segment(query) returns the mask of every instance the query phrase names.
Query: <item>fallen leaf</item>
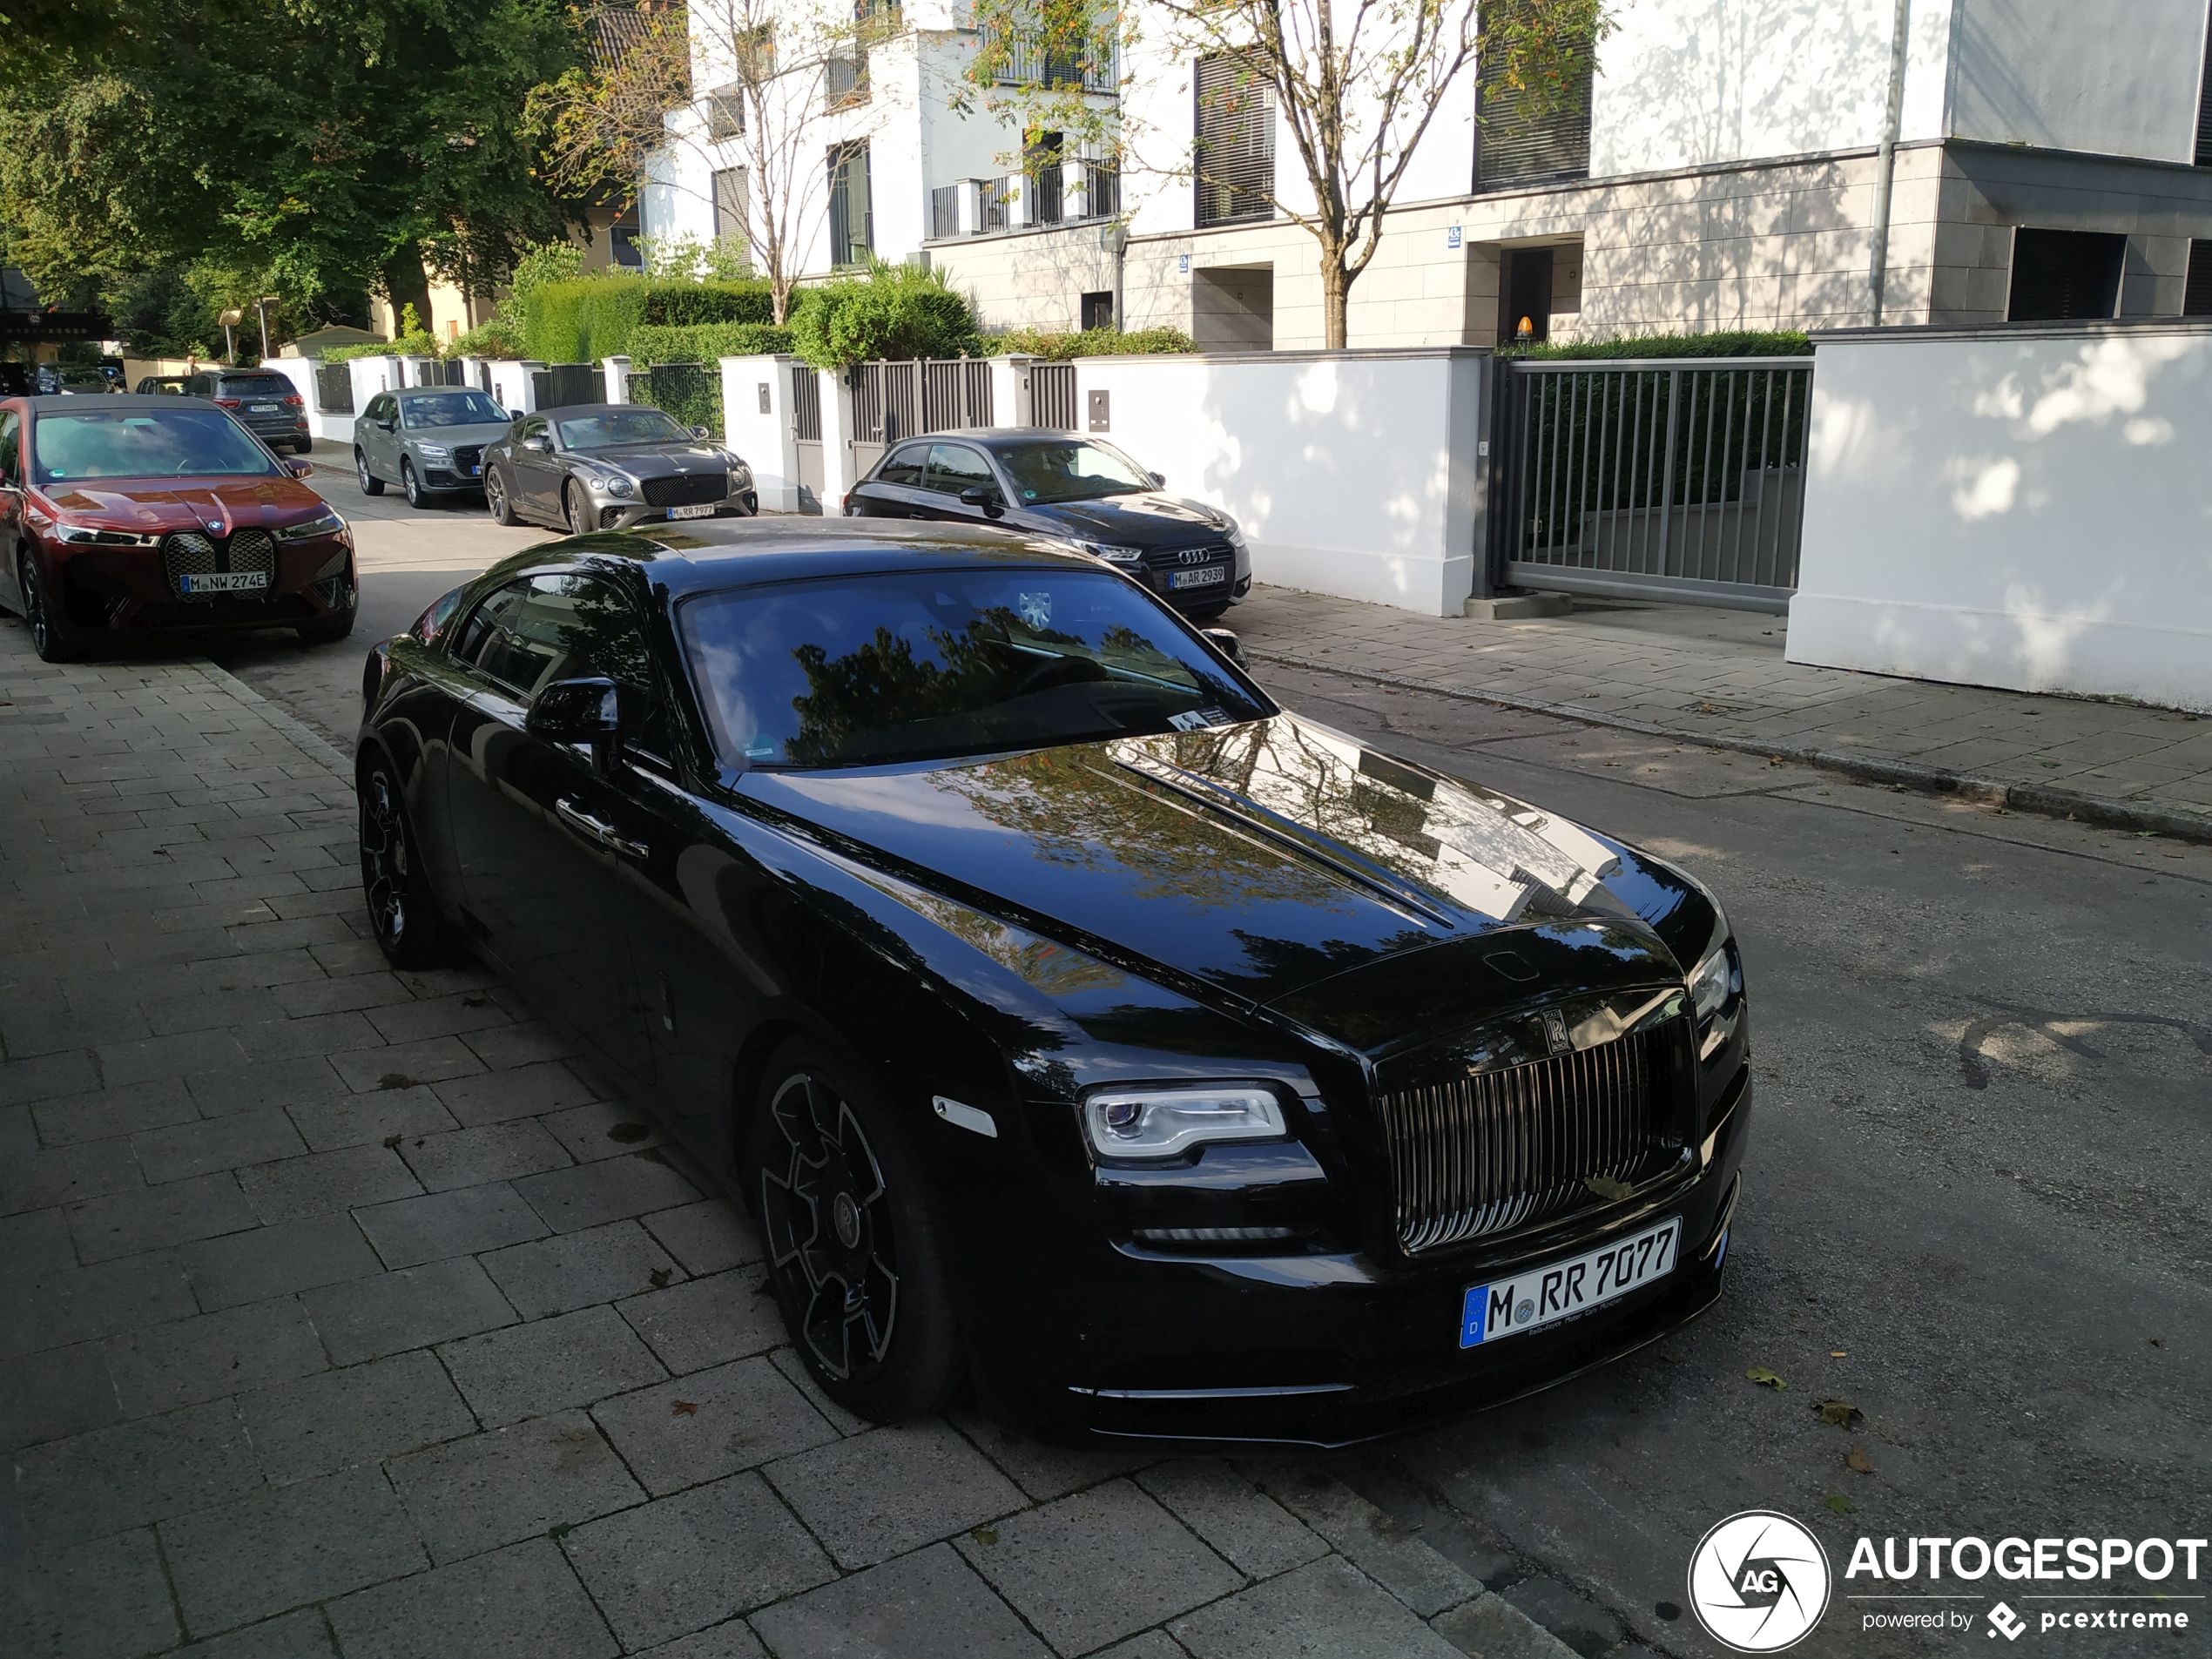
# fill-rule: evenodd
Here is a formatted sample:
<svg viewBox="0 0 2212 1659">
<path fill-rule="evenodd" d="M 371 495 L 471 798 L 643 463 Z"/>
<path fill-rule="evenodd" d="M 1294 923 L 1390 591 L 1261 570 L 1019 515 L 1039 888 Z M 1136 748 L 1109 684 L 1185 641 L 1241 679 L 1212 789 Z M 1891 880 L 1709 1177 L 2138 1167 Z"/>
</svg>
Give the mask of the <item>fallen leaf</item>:
<svg viewBox="0 0 2212 1659">
<path fill-rule="evenodd" d="M 407 1074 L 396 1072 L 382 1074 L 378 1082 L 377 1087 L 379 1090 L 389 1090 L 413 1087 L 417 1085 L 417 1080 Z"/>
<path fill-rule="evenodd" d="M 979 1543 L 987 1546 L 995 1545 L 998 1539 L 998 1534 L 995 1528 L 988 1526 L 978 1526 L 973 1529 L 970 1535 Z"/>
<path fill-rule="evenodd" d="M 397 1150 L 403 1143 L 404 1137 L 402 1134 L 395 1133 L 384 1138 L 382 1144 L 386 1149 Z"/>
<path fill-rule="evenodd" d="M 1600 1174 L 1586 1177 L 1585 1184 L 1593 1194 L 1609 1202 L 1616 1202 L 1632 1197 L 1634 1190 L 1629 1184 Z"/>
<path fill-rule="evenodd" d="M 1846 1467 L 1853 1472 L 1863 1474 L 1873 1473 L 1875 1466 L 1863 1447 L 1858 1444 L 1854 1444 L 1850 1447 L 1845 1458 Z"/>
<path fill-rule="evenodd" d="M 1788 1385 L 1783 1378 L 1770 1369 L 1763 1366 L 1753 1366 L 1746 1370 L 1745 1376 L 1755 1384 L 1777 1391 L 1786 1390 Z"/>
<path fill-rule="evenodd" d="M 698 1408 L 696 1403 L 678 1399 L 671 1403 L 671 1416 L 688 1416 L 696 1415 Z"/>
<path fill-rule="evenodd" d="M 1821 1399 L 1811 1407 L 1823 1421 L 1832 1426 L 1848 1427 L 1865 1420 L 1865 1414 L 1851 1399 L 1838 1397 Z"/>
<path fill-rule="evenodd" d="M 1839 1359 L 1847 1357 L 1847 1351 L 1840 1350 L 1830 1351 L 1829 1357 Z"/>
<path fill-rule="evenodd" d="M 1843 1494 L 1831 1494 L 1826 1495 L 1824 1501 L 1826 1507 L 1839 1516 L 1854 1513 L 1855 1507 L 1850 1499 Z"/>
<path fill-rule="evenodd" d="M 574 1523 L 564 1523 L 553 1524 L 548 1530 L 548 1537 L 556 1541 L 562 1539 L 574 1528 Z"/>
<path fill-rule="evenodd" d="M 655 1289 L 664 1288 L 671 1281 L 672 1274 L 671 1270 L 664 1268 L 651 1271 L 649 1276 L 651 1283 Z"/>
</svg>

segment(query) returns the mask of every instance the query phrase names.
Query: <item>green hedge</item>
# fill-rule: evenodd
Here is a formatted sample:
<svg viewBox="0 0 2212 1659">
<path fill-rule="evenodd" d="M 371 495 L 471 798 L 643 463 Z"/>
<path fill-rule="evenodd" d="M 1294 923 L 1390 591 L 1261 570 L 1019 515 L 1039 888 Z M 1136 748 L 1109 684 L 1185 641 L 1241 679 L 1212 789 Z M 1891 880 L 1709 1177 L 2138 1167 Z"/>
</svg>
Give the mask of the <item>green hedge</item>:
<svg viewBox="0 0 2212 1659">
<path fill-rule="evenodd" d="M 710 323 L 687 327 L 641 325 L 631 335 L 629 354 L 637 365 L 693 362 L 712 364 L 723 357 L 777 353 L 788 354 L 794 350 L 792 329 L 765 323 L 742 321 Z"/>
<path fill-rule="evenodd" d="M 805 302 L 792 306 L 792 329 L 796 354 L 818 368 L 835 369 L 873 360 L 941 359 L 981 355 L 984 345 L 970 301 L 951 287 L 942 272 L 879 261 L 865 276 L 845 278 L 803 290 Z"/>
<path fill-rule="evenodd" d="M 1164 354 L 1190 353 L 1197 349 L 1190 335 L 1171 327 L 1126 331 L 1109 327 L 1075 332 L 1054 332 L 1018 327 L 984 342 L 991 354 L 1005 354 L 1027 355 L 1046 361 L 1061 361 L 1080 357 L 1132 354 Z"/>
<path fill-rule="evenodd" d="M 1500 347 L 1498 354 L 1535 359 L 1609 359 L 1782 355 L 1806 355 L 1813 349 L 1808 335 L 1801 332 L 1730 331 L 1703 334 L 1625 336 L 1571 342 Z"/>
<path fill-rule="evenodd" d="M 709 361 L 670 364 L 634 372 L 629 384 L 633 402 L 661 408 L 686 426 L 702 425 L 718 438 L 725 434 L 719 366 Z"/>
<path fill-rule="evenodd" d="M 548 362 L 590 362 L 619 354 L 636 355 L 635 335 L 640 328 L 694 327 L 712 325 L 770 325 L 773 301 L 766 283 L 756 280 L 690 282 L 624 275 L 593 277 L 541 284 L 522 297 L 519 306 L 523 355 Z"/>
</svg>

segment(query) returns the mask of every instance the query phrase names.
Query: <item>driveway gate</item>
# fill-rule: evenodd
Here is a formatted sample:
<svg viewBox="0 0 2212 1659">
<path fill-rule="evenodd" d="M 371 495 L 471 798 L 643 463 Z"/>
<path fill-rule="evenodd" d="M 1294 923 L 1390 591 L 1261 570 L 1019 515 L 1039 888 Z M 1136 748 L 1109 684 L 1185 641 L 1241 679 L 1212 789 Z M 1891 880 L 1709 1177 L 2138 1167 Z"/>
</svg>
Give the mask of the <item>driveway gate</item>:
<svg viewBox="0 0 2212 1659">
<path fill-rule="evenodd" d="M 315 371 L 318 410 L 327 414 L 347 414 L 354 412 L 350 364 L 341 361 L 320 364 Z"/>
<path fill-rule="evenodd" d="M 1501 363 L 1494 432 L 1492 568 L 1501 583 L 1561 591 L 1618 595 L 1782 612 L 1797 582 L 1812 361 L 1809 356 L 1721 359 L 1550 360 Z"/>
<path fill-rule="evenodd" d="M 980 359 L 864 362 L 850 370 L 853 427 L 851 442 L 854 477 L 866 475 L 888 444 L 916 433 L 994 423 L 989 363 Z"/>
<path fill-rule="evenodd" d="M 534 408 L 543 409 L 604 402 L 606 397 L 604 376 L 597 364 L 556 364 L 534 372 Z"/>
<path fill-rule="evenodd" d="M 824 511 L 821 497 L 824 478 L 819 371 L 804 363 L 792 365 L 792 427 L 796 452 L 800 513 L 819 514 Z"/>
<path fill-rule="evenodd" d="M 1034 363 L 1029 370 L 1033 425 L 1061 431 L 1075 431 L 1077 424 L 1076 368 L 1072 362 Z"/>
</svg>

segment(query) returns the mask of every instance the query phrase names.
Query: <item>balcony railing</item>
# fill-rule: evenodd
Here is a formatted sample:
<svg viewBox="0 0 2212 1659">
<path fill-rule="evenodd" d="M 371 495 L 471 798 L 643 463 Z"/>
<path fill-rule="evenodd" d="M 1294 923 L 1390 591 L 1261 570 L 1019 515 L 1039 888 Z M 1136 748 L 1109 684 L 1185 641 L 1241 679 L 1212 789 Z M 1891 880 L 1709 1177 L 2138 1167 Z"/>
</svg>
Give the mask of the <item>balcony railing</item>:
<svg viewBox="0 0 2212 1659">
<path fill-rule="evenodd" d="M 1097 49 L 1077 52 L 1049 50 L 1032 42 L 1013 41 L 997 78 L 1001 84 L 1054 87 L 1110 96 L 1118 94 L 1120 71 L 1117 44 L 1106 44 Z"/>
<path fill-rule="evenodd" d="M 950 239 L 1094 222 L 1116 217 L 1122 207 L 1119 172 L 1109 164 L 1087 158 L 1070 158 L 1035 169 L 931 189 L 929 195 L 930 239 Z M 967 222 L 961 219 L 963 188 L 968 192 Z"/>
</svg>

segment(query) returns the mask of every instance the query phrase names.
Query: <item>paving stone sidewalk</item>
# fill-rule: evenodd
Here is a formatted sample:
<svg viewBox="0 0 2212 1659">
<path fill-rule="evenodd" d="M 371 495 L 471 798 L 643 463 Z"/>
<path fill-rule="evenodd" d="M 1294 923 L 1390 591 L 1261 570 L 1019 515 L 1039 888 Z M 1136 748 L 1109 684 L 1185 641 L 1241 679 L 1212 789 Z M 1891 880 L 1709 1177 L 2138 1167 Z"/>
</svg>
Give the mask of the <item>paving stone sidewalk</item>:
<svg viewBox="0 0 2212 1659">
<path fill-rule="evenodd" d="M 2212 840 L 2212 718 L 2134 705 L 1916 681 L 1790 664 L 1784 660 L 1785 621 L 1775 617 L 1625 602 L 1583 601 L 1566 617 L 1494 622 L 1440 617 L 1278 588 L 1260 588 L 1227 618 L 1257 658 L 1482 698 L 1599 724 L 1850 770 L 1883 781 L 1968 792 L 1996 804 Z"/>
<path fill-rule="evenodd" d="M 47 668 L 11 626 L 0 632 L 0 1443 L 10 1477 L 0 1502 L 0 1654 L 99 1659 L 182 1652 L 214 1659 L 442 1659 L 845 1655 L 1389 1659 L 1568 1659 L 1528 1608 L 1595 1656 L 1621 1638 L 1581 1635 L 1589 1605 L 1510 1561 L 1441 1553 L 1313 1466 L 1072 1454 L 1021 1441 L 968 1414 L 891 1431 L 851 1419 L 811 1388 L 763 1291 L 758 1242 L 726 1200 L 502 985 L 477 972 L 394 974 L 362 932 L 350 785 L 334 753 L 227 676 L 185 662 Z"/>
</svg>

